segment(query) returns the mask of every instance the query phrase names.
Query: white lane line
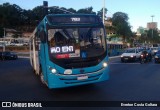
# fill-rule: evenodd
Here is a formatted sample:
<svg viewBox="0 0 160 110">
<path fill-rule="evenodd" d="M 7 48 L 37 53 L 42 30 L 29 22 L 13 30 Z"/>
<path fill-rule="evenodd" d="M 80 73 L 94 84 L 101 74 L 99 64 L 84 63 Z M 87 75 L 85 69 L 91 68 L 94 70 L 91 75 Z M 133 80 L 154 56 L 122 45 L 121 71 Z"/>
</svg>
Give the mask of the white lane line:
<svg viewBox="0 0 160 110">
<path fill-rule="evenodd" d="M 117 63 L 111 62 L 108 64 L 141 64 L 139 63 Z"/>
</svg>

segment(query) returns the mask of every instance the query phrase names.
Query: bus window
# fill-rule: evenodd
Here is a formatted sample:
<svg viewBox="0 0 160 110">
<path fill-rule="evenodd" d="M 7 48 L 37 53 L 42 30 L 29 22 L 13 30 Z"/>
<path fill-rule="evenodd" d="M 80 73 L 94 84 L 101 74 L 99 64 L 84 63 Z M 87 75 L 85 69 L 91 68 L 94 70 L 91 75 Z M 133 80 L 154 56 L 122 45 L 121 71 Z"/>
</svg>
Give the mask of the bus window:
<svg viewBox="0 0 160 110">
<path fill-rule="evenodd" d="M 35 50 L 38 51 L 40 50 L 40 36 L 37 35 L 37 32 L 35 35 L 35 39 L 34 37 L 35 41 L 34 39 L 35 43 Z"/>
</svg>

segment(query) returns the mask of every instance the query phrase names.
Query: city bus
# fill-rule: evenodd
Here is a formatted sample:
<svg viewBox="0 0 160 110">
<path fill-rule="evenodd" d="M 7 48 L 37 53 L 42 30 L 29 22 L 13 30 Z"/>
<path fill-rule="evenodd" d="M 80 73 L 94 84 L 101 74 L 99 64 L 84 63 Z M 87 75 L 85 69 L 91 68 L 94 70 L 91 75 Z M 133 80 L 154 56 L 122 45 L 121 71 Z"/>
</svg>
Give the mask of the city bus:
<svg viewBox="0 0 160 110">
<path fill-rule="evenodd" d="M 116 56 L 122 54 L 122 53 L 124 50 L 124 44 L 122 43 L 109 43 L 108 41 L 107 45 L 108 49 L 108 56 Z"/>
<path fill-rule="evenodd" d="M 33 68 L 35 74 L 39 75 L 41 81 L 48 86 L 49 89 L 56 88 L 61 88 L 81 85 L 88 84 L 105 81 L 109 79 L 109 75 L 108 58 L 107 49 L 106 34 L 104 26 L 101 20 L 97 15 L 91 14 L 47 14 L 44 18 L 35 29 L 30 38 L 30 61 Z"/>
</svg>

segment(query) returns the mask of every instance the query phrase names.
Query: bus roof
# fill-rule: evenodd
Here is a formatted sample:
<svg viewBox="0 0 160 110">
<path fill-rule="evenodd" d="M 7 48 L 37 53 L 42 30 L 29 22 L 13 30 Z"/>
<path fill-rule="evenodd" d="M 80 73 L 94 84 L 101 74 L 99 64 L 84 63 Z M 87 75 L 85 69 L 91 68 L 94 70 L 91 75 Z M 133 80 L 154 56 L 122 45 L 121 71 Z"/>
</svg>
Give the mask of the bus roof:
<svg viewBox="0 0 160 110">
<path fill-rule="evenodd" d="M 99 25 L 103 25 L 102 20 L 99 18 L 100 17 L 94 14 L 48 14 L 50 15 L 46 15 L 44 19 L 45 20 L 46 20 L 48 24 L 52 26 L 59 25 L 97 25 L 95 24 Z"/>
</svg>

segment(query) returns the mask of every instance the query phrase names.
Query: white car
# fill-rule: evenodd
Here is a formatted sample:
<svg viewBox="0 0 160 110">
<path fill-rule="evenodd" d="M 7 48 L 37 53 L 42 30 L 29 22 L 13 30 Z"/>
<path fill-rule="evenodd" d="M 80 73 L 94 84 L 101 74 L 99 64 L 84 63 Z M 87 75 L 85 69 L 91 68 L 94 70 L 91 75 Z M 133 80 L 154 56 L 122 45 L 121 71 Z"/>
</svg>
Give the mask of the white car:
<svg viewBox="0 0 160 110">
<path fill-rule="evenodd" d="M 125 51 L 121 56 L 121 60 L 122 62 L 129 61 L 137 61 L 135 60 L 140 59 L 141 51 L 139 49 L 135 48 L 129 48 L 125 50 Z"/>
<path fill-rule="evenodd" d="M 150 50 L 151 48 L 151 53 L 153 57 L 157 52 L 158 50 L 158 47 L 151 47 Z"/>
</svg>

